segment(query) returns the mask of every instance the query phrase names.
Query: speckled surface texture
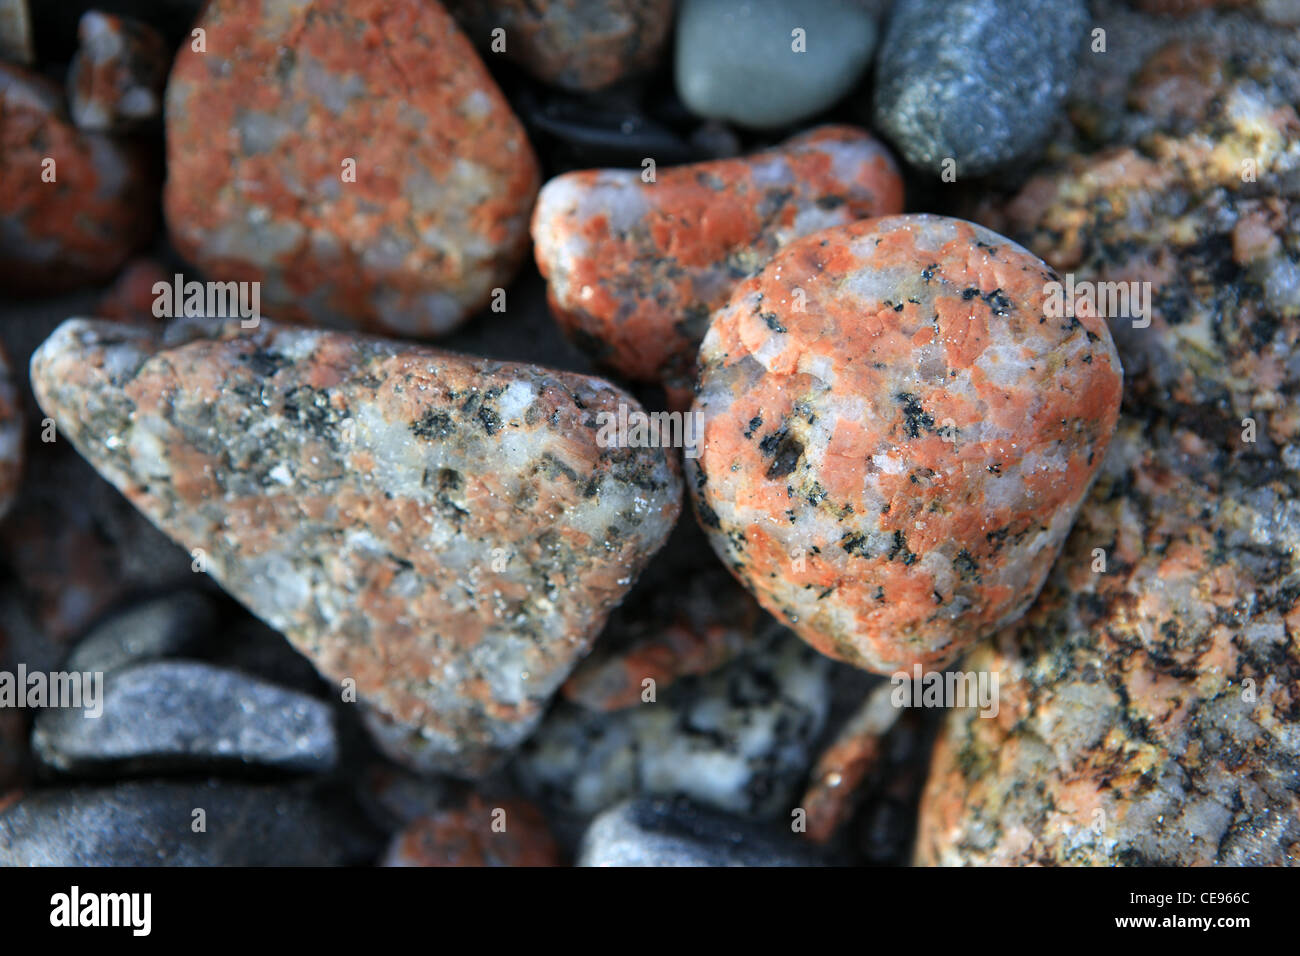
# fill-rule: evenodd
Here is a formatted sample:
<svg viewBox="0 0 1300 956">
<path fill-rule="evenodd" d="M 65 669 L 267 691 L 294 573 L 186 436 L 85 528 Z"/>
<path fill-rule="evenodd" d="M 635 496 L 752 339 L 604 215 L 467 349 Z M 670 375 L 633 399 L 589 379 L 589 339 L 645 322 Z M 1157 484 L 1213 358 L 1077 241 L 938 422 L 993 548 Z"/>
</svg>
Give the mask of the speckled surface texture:
<svg viewBox="0 0 1300 956">
<path fill-rule="evenodd" d="M 194 325 L 210 337 L 164 345 L 151 332 L 122 325 L 73 320 L 60 327 L 32 359 L 36 396 L 64 434 L 146 515 L 187 549 L 203 548 L 210 572 L 228 591 L 293 640 L 333 682 L 351 678 L 387 751 L 416 765 L 473 774 L 487 769 L 500 749 L 515 746 L 535 725 L 545 705 L 650 555 L 661 544 L 679 510 L 680 481 L 661 449 L 600 448 L 596 442 L 595 411 L 633 400 L 597 379 L 458 356 L 382 340 L 272 326 L 242 336 L 237 323 Z"/>
<path fill-rule="evenodd" d="M 916 215 L 871 220 L 814 234 L 784 248 L 759 275 L 741 284 L 712 324 L 701 349 L 702 375 L 695 409 L 704 417 L 704 445 L 698 460 L 688 460 L 688 484 L 715 549 L 766 608 L 824 653 L 877 672 L 949 663 L 964 648 L 1022 613 L 1038 591 L 1106 448 L 1117 415 L 1122 374 L 1105 322 L 1094 317 L 1048 318 L 1045 286 L 1056 278 L 1044 263 L 1000 235 L 961 220 Z"/>
</svg>

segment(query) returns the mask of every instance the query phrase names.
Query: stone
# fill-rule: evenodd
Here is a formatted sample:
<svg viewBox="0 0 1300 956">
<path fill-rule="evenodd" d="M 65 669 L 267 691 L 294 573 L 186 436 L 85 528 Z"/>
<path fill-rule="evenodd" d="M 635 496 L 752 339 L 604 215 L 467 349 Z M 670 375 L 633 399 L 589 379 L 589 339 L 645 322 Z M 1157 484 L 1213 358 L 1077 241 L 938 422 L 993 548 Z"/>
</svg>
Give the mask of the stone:
<svg viewBox="0 0 1300 956">
<path fill-rule="evenodd" d="M 724 304 L 735 283 L 759 270 L 779 247 L 811 231 L 902 210 L 902 183 L 889 153 L 866 133 L 853 127 L 831 126 L 804 133 L 771 150 L 746 157 L 656 170 L 654 183 L 635 170 L 586 170 L 555 177 L 541 190 L 532 225 L 538 267 L 547 280 L 551 306 L 561 327 L 601 364 L 634 381 L 664 382 L 675 405 L 686 407 L 696 375 L 695 357 L 712 311 Z"/>
<path fill-rule="evenodd" d="M 215 631 L 216 609 L 211 598 L 198 591 L 174 591 L 141 602 L 110 616 L 95 626 L 72 650 L 61 667 L 67 671 L 109 673 L 129 665 L 194 654 Z"/>
<path fill-rule="evenodd" d="M 526 254 L 528 219 L 539 184 L 538 166 L 523 129 L 468 41 L 439 3 L 429 0 L 318 0 L 308 5 L 214 1 L 206 7 L 198 25 L 206 31 L 206 53 L 183 45 L 168 83 L 165 110 L 168 168 L 163 207 L 176 249 L 214 279 L 260 282 L 260 302 L 267 315 L 319 324 L 426 337 L 450 331 L 508 283 Z"/>
<path fill-rule="evenodd" d="M 758 275 L 742 283 L 714 318 L 700 351 L 702 370 L 696 405 L 704 435 L 698 459 L 686 459 L 696 510 L 716 552 L 766 608 L 822 653 L 878 673 L 944 666 L 971 644 L 1018 617 L 1035 598 L 1099 466 L 1118 414 L 1122 371 L 1105 322 L 1095 316 L 1050 317 L 1050 286 L 1059 279 L 1043 262 L 1005 238 L 971 223 L 928 214 L 869 220 L 815 234 L 784 247 Z"/>
<path fill-rule="evenodd" d="M 703 117 L 724 120 L 759 129 L 781 127 L 804 120 L 830 107 L 857 83 L 873 56 L 877 34 L 875 4 L 852 0 L 749 0 L 741 5 L 727 0 L 683 0 L 678 18 L 675 73 L 678 95 L 691 110 Z"/>
<path fill-rule="evenodd" d="M 621 803 L 597 816 L 584 836 L 576 865 L 586 867 L 694 867 L 821 866 L 820 859 L 792 840 L 774 836 L 770 829 L 681 801 L 643 799 Z"/>
<path fill-rule="evenodd" d="M 0 866 L 302 866 L 355 865 L 370 861 L 378 849 L 377 835 L 365 824 L 352 818 L 329 794 L 302 786 L 272 786 L 213 781 L 194 782 L 138 781 L 91 787 L 50 788 L 29 793 L 0 814 Z M 201 818 L 204 829 L 195 830 Z"/>
<path fill-rule="evenodd" d="M 1099 480 L 1046 590 L 1025 621 L 973 652 L 963 667 L 1000 674 L 1000 709 L 996 719 L 981 719 L 975 710 L 952 710 L 938 743 L 921 808 L 916 860 L 923 865 L 1296 865 L 1300 860 L 1300 726 L 1296 718 L 1300 670 L 1300 573 L 1296 561 L 1300 522 L 1294 481 L 1270 479 L 1267 468 L 1216 449 L 1191 428 L 1148 416 L 1125 416 Z"/>
<path fill-rule="evenodd" d="M 1280 467 L 1300 467 L 1300 410 L 1292 397 L 1300 386 L 1300 272 L 1295 251 L 1300 245 L 1300 67 L 1300 42 L 1261 48 L 1247 41 L 1190 40 L 1163 46 L 1133 76 L 1127 98 L 1140 115 L 1121 124 L 1122 140 L 1099 152 L 1069 156 L 1060 166 L 1033 177 L 1005 207 L 1005 229 L 1063 273 L 1074 275 L 1080 287 L 1115 288 L 1149 298 L 1149 314 L 1136 321 L 1127 316 L 1112 317 L 1111 326 L 1136 403 L 1156 406 L 1196 426 L 1210 440 L 1228 449 L 1240 448 L 1246 418 L 1257 423 L 1264 452 Z"/>
<path fill-rule="evenodd" d="M 78 30 L 79 48 L 69 68 L 68 93 L 72 119 L 80 129 L 101 132 L 128 133 L 160 118 L 170 55 L 162 36 L 145 22 L 95 11 L 82 15 Z"/>
<path fill-rule="evenodd" d="M 627 76 L 653 68 L 662 53 L 673 19 L 674 0 L 476 0 L 448 0 L 448 8 L 479 48 L 492 51 L 496 30 L 504 31 L 502 53 L 542 81 L 574 91 L 599 90 Z"/>
<path fill-rule="evenodd" d="M 28 7 L 28 0 L 0 0 L 0 59 L 26 66 L 31 66 L 35 59 L 32 31 L 31 17 Z"/>
<path fill-rule="evenodd" d="M 9 512 L 18 495 L 24 460 L 24 419 L 10 359 L 4 348 L 0 346 L 0 518 Z"/>
<path fill-rule="evenodd" d="M 613 713 L 587 710 L 567 704 L 557 705 L 513 763 L 514 774 L 526 792 L 568 816 L 587 817 L 632 796 L 684 796 L 700 804 L 748 818 L 769 819 L 788 813 L 815 755 L 815 746 L 827 721 L 833 665 L 771 622 L 765 632 L 752 646 L 709 675 L 682 678 L 655 699 Z"/>
<path fill-rule="evenodd" d="M 1078 60 L 1087 43 L 1088 12 L 1083 0 L 1043 0 L 1029 5 L 1016 0 L 896 0 L 876 63 L 873 108 L 875 124 L 910 164 L 938 175 L 950 172 L 959 178 L 984 175 L 1018 162 L 1031 161 L 1044 146 L 1058 120 Z"/>
<path fill-rule="evenodd" d="M 381 865 L 397 867 L 550 867 L 560 865 L 560 851 L 539 810 L 524 801 L 514 800 L 492 803 L 474 795 L 463 809 L 449 809 L 416 819 L 395 836 Z"/>
<path fill-rule="evenodd" d="M 598 417 L 637 403 L 600 379 L 462 356 L 402 342 L 262 322 L 251 332 L 234 321 L 173 324 L 165 342 L 154 331 L 115 323 L 69 320 L 34 354 L 31 379 L 39 403 L 78 450 L 160 528 L 198 556 L 219 584 L 293 643 L 343 695 L 353 690 L 385 752 L 420 768 L 477 776 L 531 732 L 547 703 L 670 529 L 680 510 L 680 477 L 662 448 L 603 447 Z"/>
<path fill-rule="evenodd" d="M 65 773 L 87 775 L 253 767 L 292 773 L 330 771 L 337 760 L 337 746 L 330 707 L 318 700 L 239 673 L 192 661 L 156 661 L 132 665 L 108 674 L 103 681 L 102 714 L 90 717 L 81 709 L 45 709 L 35 717 L 32 750 L 45 765 Z"/>
<path fill-rule="evenodd" d="M 43 293 L 106 280 L 134 253 L 148 243 L 154 231 L 157 175 L 143 146 L 80 132 L 66 117 L 61 89 L 40 75 L 0 61 L 0 179 L 9 185 L 0 196 L 0 282 L 11 292 Z"/>
</svg>

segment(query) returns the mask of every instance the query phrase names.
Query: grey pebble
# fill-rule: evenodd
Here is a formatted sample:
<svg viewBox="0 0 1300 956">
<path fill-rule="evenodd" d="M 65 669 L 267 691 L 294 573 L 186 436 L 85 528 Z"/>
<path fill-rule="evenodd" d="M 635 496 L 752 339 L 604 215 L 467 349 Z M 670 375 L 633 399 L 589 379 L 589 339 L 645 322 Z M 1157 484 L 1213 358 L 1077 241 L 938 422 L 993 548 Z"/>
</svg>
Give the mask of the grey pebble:
<svg viewBox="0 0 1300 956">
<path fill-rule="evenodd" d="M 374 858 L 381 847 L 381 837 L 324 794 L 298 786 L 284 787 L 216 782 L 168 782 L 144 781 L 109 786 L 35 790 L 0 815 L 0 866 L 315 866 L 357 864 Z"/>
<path fill-rule="evenodd" d="M 100 717 L 91 716 L 85 708 L 46 709 L 37 715 L 32 740 L 33 751 L 45 765 L 71 773 L 209 768 L 217 765 L 256 766 L 291 772 L 326 772 L 336 764 L 338 747 L 331 710 L 319 700 L 234 672 L 191 661 L 155 661 L 113 672 L 104 677 Z"/>
<path fill-rule="evenodd" d="M 782 839 L 760 826 L 678 800 L 643 799 L 624 802 L 598 816 L 584 835 L 576 864 L 585 867 L 697 867 L 816 866 L 822 863 L 814 853 L 796 843 L 794 838 Z"/>
<path fill-rule="evenodd" d="M 213 600 L 200 592 L 179 591 L 143 601 L 109 617 L 94 627 L 73 649 L 63 666 L 65 670 L 83 672 L 110 672 L 132 663 L 183 655 L 196 649 L 212 634 L 216 611 Z"/>
<path fill-rule="evenodd" d="M 1015 161 L 1032 158 L 1042 148 L 1058 117 L 1078 62 L 1086 49 L 1088 12 L 1084 0 L 962 0 L 897 0 L 885 32 L 875 70 L 874 122 L 912 165 L 941 174 L 945 172 L 945 159 L 954 161 L 956 178 L 983 175 Z"/>
<path fill-rule="evenodd" d="M 753 128 L 775 128 L 802 120 L 829 107 L 850 90 L 869 65 L 877 34 L 874 3 L 852 0 L 684 0 L 678 17 L 675 73 L 678 95 L 691 110 L 705 118 L 725 120 Z M 795 30 L 802 30 L 804 50 L 797 51 Z"/>
</svg>

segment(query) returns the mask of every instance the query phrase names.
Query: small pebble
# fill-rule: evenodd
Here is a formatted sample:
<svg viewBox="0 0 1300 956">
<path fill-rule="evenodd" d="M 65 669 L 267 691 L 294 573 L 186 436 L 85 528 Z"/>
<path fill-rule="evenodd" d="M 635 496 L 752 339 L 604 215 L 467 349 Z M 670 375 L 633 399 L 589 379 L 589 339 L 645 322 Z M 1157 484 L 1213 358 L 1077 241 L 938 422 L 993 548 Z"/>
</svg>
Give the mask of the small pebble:
<svg viewBox="0 0 1300 956">
<path fill-rule="evenodd" d="M 550 301 L 561 327 L 599 362 L 633 380 L 664 383 L 675 406 L 687 405 L 695 377 L 695 357 L 712 311 L 723 304 L 736 282 L 761 268 L 779 246 L 814 230 L 902 210 L 902 184 L 889 153 L 864 131 L 836 125 L 808 131 L 771 150 L 746 157 L 656 170 L 654 183 L 645 181 L 644 170 L 590 170 L 566 174 L 549 181 L 541 192 L 532 225 L 538 267 L 548 281 Z"/>
<path fill-rule="evenodd" d="M 1036 596 L 1103 457 L 1118 414 L 1122 369 L 1103 319 L 1048 317 L 1048 284 L 1058 279 L 1044 263 L 1003 237 L 963 220 L 914 214 L 865 221 L 816 233 L 784 248 L 716 314 L 701 349 L 702 374 L 695 409 L 703 416 L 704 444 L 698 459 L 686 459 L 697 512 L 717 552 L 768 609 L 821 652 L 880 674 L 920 665 L 942 667 L 973 642 L 1016 619 Z"/>
<path fill-rule="evenodd" d="M 72 119 L 79 128 L 92 131 L 122 133 L 133 131 L 160 117 L 163 94 L 170 58 L 164 39 L 150 25 L 132 19 L 91 11 L 82 16 L 78 31 L 80 47 L 70 66 L 68 92 Z"/>
<path fill-rule="evenodd" d="M 698 115 L 762 129 L 779 127 L 804 120 L 831 106 L 853 87 L 870 62 L 875 46 L 877 30 L 872 4 L 846 0 L 683 0 L 678 18 L 675 72 L 678 95 Z"/>
<path fill-rule="evenodd" d="M 191 661 L 156 661 L 127 666 L 104 677 L 98 715 L 89 716 L 84 708 L 47 709 L 38 713 L 33 730 L 33 751 L 44 764 L 65 773 L 88 774 L 203 770 L 216 767 L 260 767 L 286 772 L 325 772 L 333 768 L 338 754 L 331 710 L 322 702 L 236 672 Z"/>
<path fill-rule="evenodd" d="M 519 800 L 489 802 L 475 795 L 463 809 L 450 809 L 416 819 L 395 836 L 381 864 L 392 867 L 551 867 L 560 865 L 560 851 L 542 816 L 534 806 Z"/>
<path fill-rule="evenodd" d="M 911 164 L 941 176 L 981 176 L 1018 161 L 1029 161 L 1042 149 L 1059 117 L 1077 61 L 1087 44 L 1088 12 L 1083 0 L 962 0 L 895 0 L 875 70 L 874 123 Z"/>
</svg>

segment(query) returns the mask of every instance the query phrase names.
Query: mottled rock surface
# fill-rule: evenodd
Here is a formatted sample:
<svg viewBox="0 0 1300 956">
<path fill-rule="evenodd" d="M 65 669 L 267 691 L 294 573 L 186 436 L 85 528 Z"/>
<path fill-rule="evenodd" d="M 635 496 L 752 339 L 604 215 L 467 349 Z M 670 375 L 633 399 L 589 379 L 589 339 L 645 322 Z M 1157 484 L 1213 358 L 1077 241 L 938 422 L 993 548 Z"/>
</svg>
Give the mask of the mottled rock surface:
<svg viewBox="0 0 1300 956">
<path fill-rule="evenodd" d="M 587 867 L 691 867 L 816 866 L 821 862 L 804 848 L 774 835 L 766 828 L 679 800 L 641 800 L 624 802 L 596 817 L 584 837 L 577 865 Z"/>
<path fill-rule="evenodd" d="M 564 813 L 584 818 L 630 796 L 685 796 L 701 804 L 751 818 L 777 818 L 793 805 L 800 781 L 813 760 L 813 749 L 829 713 L 831 662 L 811 651 L 785 630 L 769 625 L 766 634 L 725 666 L 706 676 L 683 678 L 654 700 L 612 713 L 586 710 L 566 704 L 556 706 L 536 735 L 526 743 L 514 765 L 518 779 L 527 791 Z"/>
<path fill-rule="evenodd" d="M 165 210 L 172 238 L 180 252 L 216 279 L 260 281 L 262 307 L 272 316 L 425 337 L 447 331 L 488 301 L 494 288 L 506 286 L 526 252 L 528 218 L 540 179 L 535 157 L 520 125 L 468 41 L 435 0 L 317 0 L 309 5 L 215 0 L 202 15 L 208 52 L 181 48 L 165 94 L 168 159 Z"/>
<path fill-rule="evenodd" d="M 695 376 L 695 356 L 713 310 L 724 304 L 735 283 L 760 269 L 780 246 L 811 231 L 902 210 L 902 182 L 887 151 L 864 131 L 833 125 L 798 135 L 775 149 L 740 158 L 656 170 L 655 182 L 644 182 L 641 170 L 589 170 L 566 174 L 549 181 L 540 194 L 532 225 L 538 268 L 548 280 L 550 303 L 561 326 L 601 364 L 633 380 L 663 382 L 678 405 L 687 404 Z"/>
<path fill-rule="evenodd" d="M 68 88 L 71 115 L 78 128 L 95 131 L 130 132 L 160 117 L 169 56 L 164 39 L 148 23 L 91 10 L 82 16 L 78 32 L 80 47 L 70 66 Z"/>
<path fill-rule="evenodd" d="M 1077 61 L 1087 42 L 1087 9 L 1083 0 L 962 0 L 895 0 L 875 68 L 874 123 L 911 164 L 938 174 L 945 173 L 944 160 L 954 160 L 956 177 L 983 175 L 1014 162 L 1033 158 L 1043 146 L 1060 114 Z"/>
<path fill-rule="evenodd" d="M 572 90 L 596 90 L 654 66 L 661 53 L 673 21 L 674 0 L 459 0 L 449 0 L 447 6 L 477 46 L 491 51 L 495 30 L 504 30 L 504 55 L 543 81 Z"/>
<path fill-rule="evenodd" d="M 695 408 L 703 417 L 704 449 L 688 466 L 697 512 L 715 549 L 764 605 L 822 653 L 885 674 L 918 663 L 940 668 L 973 642 L 1023 613 L 1041 586 L 1104 453 L 1118 413 L 1122 372 L 1104 320 L 1048 317 L 1048 284 L 1058 278 L 1040 260 L 998 234 L 961 220 L 917 214 L 871 220 L 815 234 L 785 247 L 760 274 L 742 283 L 715 317 L 701 349 L 702 378 Z"/>
<path fill-rule="evenodd" d="M 41 405 L 82 453 L 157 525 L 188 548 L 202 548 L 208 571 L 233 595 L 292 641 L 331 681 L 353 680 L 382 747 L 414 765 L 476 775 L 529 733 L 550 698 L 667 533 L 679 510 L 680 481 L 661 448 L 599 447 L 596 415 L 634 401 L 599 379 L 459 356 L 381 339 L 263 324 L 254 334 L 241 334 L 237 321 L 173 327 L 170 345 L 149 331 L 113 323 L 69 320 L 33 357 L 32 382 Z"/>
<path fill-rule="evenodd" d="M 333 801 L 302 787 L 276 787 L 212 781 L 202 783 L 145 781 L 108 786 L 42 790 L 27 795 L 0 814 L 0 866 L 298 866 L 353 865 L 369 861 L 377 850 L 375 834 L 354 823 Z M 203 831 L 197 832 L 196 810 L 202 810 Z"/>
<path fill-rule="evenodd" d="M 240 673 L 191 661 L 156 661 L 129 666 L 107 675 L 103 681 L 102 714 L 88 717 L 82 709 L 49 709 L 39 712 L 34 723 L 32 748 L 42 763 L 67 773 L 113 773 L 211 768 L 215 765 L 267 768 L 287 772 L 324 772 L 334 767 L 338 748 L 329 707 L 320 701 Z"/>
<path fill-rule="evenodd" d="M 560 852 L 542 816 L 535 807 L 523 801 L 511 800 L 494 804 L 474 795 L 463 809 L 450 809 L 416 819 L 395 837 L 384 858 L 382 865 L 412 867 L 546 867 L 560 865 Z"/>
<path fill-rule="evenodd" d="M 926 864 L 1135 864 L 1139 865 L 1272 864 L 1300 862 L 1300 642 L 1300 574 L 1295 557 L 1300 524 L 1292 488 L 1267 480 L 1265 468 L 1218 453 L 1194 431 L 1127 417 L 1050 584 L 1026 620 L 966 658 L 965 669 L 1000 673 L 1001 707 L 995 720 L 954 710 L 938 745 L 922 809 L 916 861 Z"/>
<path fill-rule="evenodd" d="M 66 117 L 61 88 L 39 75 L 0 61 L 0 178 L 7 186 L 0 194 L 0 281 L 9 292 L 48 292 L 110 278 L 127 258 L 149 240 L 155 226 L 154 199 L 157 178 L 146 155 L 134 145 L 79 131 Z"/>
<path fill-rule="evenodd" d="M 772 128 L 803 120 L 829 107 L 851 89 L 867 67 L 876 46 L 878 2 L 871 0 L 728 0 L 683 0 L 678 18 L 675 69 L 676 88 L 683 102 L 698 115 L 757 128 Z"/>
</svg>

